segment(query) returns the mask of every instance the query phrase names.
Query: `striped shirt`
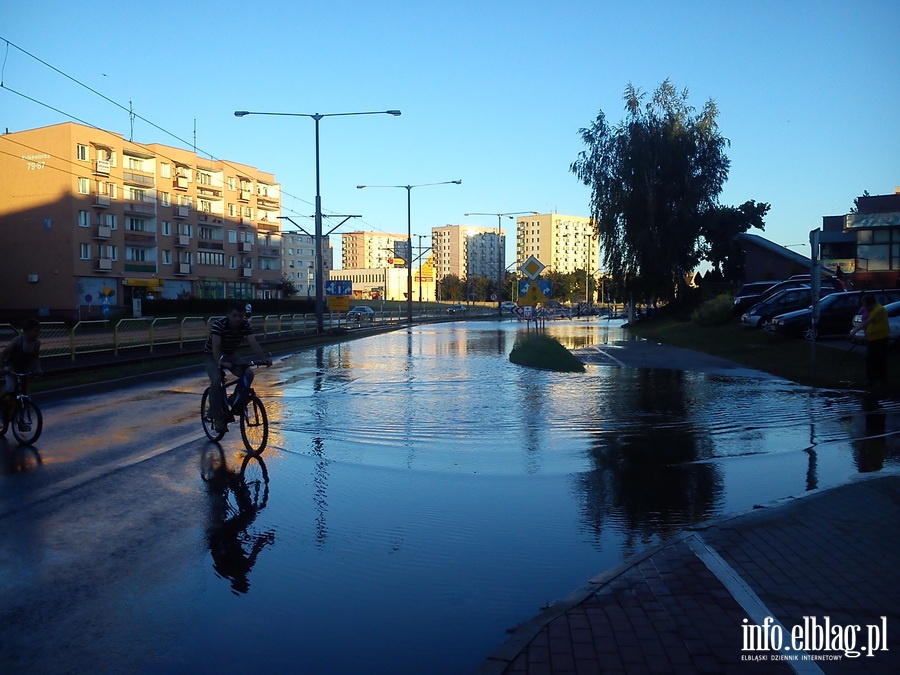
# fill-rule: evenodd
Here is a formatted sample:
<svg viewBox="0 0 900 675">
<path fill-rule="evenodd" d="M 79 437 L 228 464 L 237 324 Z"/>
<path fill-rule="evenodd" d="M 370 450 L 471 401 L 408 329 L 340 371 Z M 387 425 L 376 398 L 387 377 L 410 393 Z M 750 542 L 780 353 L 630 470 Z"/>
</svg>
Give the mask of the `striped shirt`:
<svg viewBox="0 0 900 675">
<path fill-rule="evenodd" d="M 203 350 L 205 354 L 212 354 L 212 335 L 219 335 L 221 338 L 221 355 L 232 355 L 240 346 L 246 337 L 253 333 L 251 325 L 249 321 L 244 319 L 242 324 L 236 329 L 231 328 L 228 321 L 228 317 L 222 317 L 212 323 L 209 334 Z"/>
</svg>

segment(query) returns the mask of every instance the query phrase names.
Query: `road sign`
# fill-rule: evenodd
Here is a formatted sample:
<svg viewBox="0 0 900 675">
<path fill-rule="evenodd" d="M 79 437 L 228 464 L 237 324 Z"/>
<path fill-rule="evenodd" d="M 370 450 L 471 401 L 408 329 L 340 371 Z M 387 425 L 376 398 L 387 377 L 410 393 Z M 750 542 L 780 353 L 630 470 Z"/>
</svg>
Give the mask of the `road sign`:
<svg viewBox="0 0 900 675">
<path fill-rule="evenodd" d="M 518 305 L 523 307 L 528 306 L 533 306 L 539 303 L 546 302 L 547 298 L 542 291 L 536 282 L 531 282 L 529 287 L 526 293 L 520 295 L 518 302 Z"/>
<path fill-rule="evenodd" d="M 326 283 L 325 287 L 326 295 L 332 296 L 347 296 L 352 295 L 352 280 L 331 280 Z"/>
<path fill-rule="evenodd" d="M 545 268 L 545 265 L 532 255 L 524 262 L 520 268 L 520 270 L 524 275 L 533 280 L 537 279 L 537 278 Z"/>
<path fill-rule="evenodd" d="M 333 295 L 328 298 L 328 310 L 334 312 L 345 312 L 350 310 L 350 297 L 346 295 Z"/>
<path fill-rule="evenodd" d="M 553 284 L 552 280 L 538 280 L 536 281 L 541 291 L 546 297 L 548 299 L 552 296 L 553 288 Z"/>
</svg>

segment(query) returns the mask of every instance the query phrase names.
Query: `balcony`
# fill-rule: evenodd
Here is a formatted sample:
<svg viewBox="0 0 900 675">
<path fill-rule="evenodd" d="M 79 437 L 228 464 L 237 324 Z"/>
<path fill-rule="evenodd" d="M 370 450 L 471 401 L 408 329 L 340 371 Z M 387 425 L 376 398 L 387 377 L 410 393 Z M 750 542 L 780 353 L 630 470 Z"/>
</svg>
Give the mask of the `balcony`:
<svg viewBox="0 0 900 675">
<path fill-rule="evenodd" d="M 252 253 L 252 244 L 249 242 L 241 242 L 239 245 L 239 251 L 242 253 Z"/>
<path fill-rule="evenodd" d="M 173 187 L 177 189 L 184 190 L 188 189 L 189 182 L 186 176 L 176 176 L 173 181 Z"/>
<path fill-rule="evenodd" d="M 239 223 L 240 227 L 248 227 L 252 226 L 252 220 L 253 219 L 248 216 L 242 216 L 240 217 L 240 221 Z"/>
<path fill-rule="evenodd" d="M 200 196 L 209 199 L 213 199 L 220 200 L 224 197 L 221 189 L 214 188 L 207 185 L 197 185 L 197 191 Z"/>
<path fill-rule="evenodd" d="M 278 232 L 278 225 L 274 223 L 269 223 L 259 222 L 257 225 L 257 229 L 262 232 Z"/>
<path fill-rule="evenodd" d="M 174 245 L 178 247 L 186 247 L 190 246 L 190 236 L 185 234 L 178 234 L 175 240 Z"/>
<path fill-rule="evenodd" d="M 111 234 L 112 232 L 109 226 L 98 225 L 94 233 L 94 239 L 107 240 L 111 238 Z"/>
<path fill-rule="evenodd" d="M 262 257 L 269 257 L 280 258 L 280 248 L 275 246 L 266 246 L 260 245 L 257 250 L 258 255 Z"/>
<path fill-rule="evenodd" d="M 174 213 L 174 217 L 183 219 L 189 217 L 190 211 L 190 206 L 181 205 L 175 207 Z"/>
<path fill-rule="evenodd" d="M 112 271 L 112 262 L 113 262 L 111 258 L 98 258 L 96 261 L 95 271 L 106 271 Z"/>
<path fill-rule="evenodd" d="M 259 206 L 264 208 L 266 207 L 274 209 L 277 209 L 279 205 L 279 200 L 276 198 L 263 195 L 257 195 L 257 202 Z"/>
<path fill-rule="evenodd" d="M 125 262 L 124 268 L 126 272 L 143 272 L 154 273 L 157 271 L 155 263 L 137 262 Z"/>
<path fill-rule="evenodd" d="M 246 268 L 241 268 L 241 277 L 244 278 L 251 278 L 253 272 L 252 268 L 248 268 L 244 267 Z"/>
<path fill-rule="evenodd" d="M 153 174 L 131 170 L 129 171 L 123 171 L 123 178 L 124 182 L 144 186 L 153 186 L 155 182 Z"/>
<path fill-rule="evenodd" d="M 216 214 L 208 212 L 202 213 L 198 213 L 198 220 L 206 222 L 217 223 L 222 223 L 223 221 L 221 217 Z"/>
<path fill-rule="evenodd" d="M 108 208 L 111 203 L 111 199 L 109 195 L 103 194 L 95 194 L 93 204 L 95 207 L 104 208 Z"/>
<path fill-rule="evenodd" d="M 109 160 L 96 159 L 95 164 L 94 173 L 101 175 L 108 176 L 110 172 L 111 164 Z"/>
<path fill-rule="evenodd" d="M 130 213 L 148 216 L 153 216 L 156 212 L 155 203 L 131 202 L 125 204 L 125 209 L 126 213 Z"/>
<path fill-rule="evenodd" d="M 238 197 L 239 201 L 245 202 L 249 202 L 251 194 L 249 190 L 241 190 Z"/>
<path fill-rule="evenodd" d="M 192 267 L 190 263 L 178 263 L 176 268 L 175 273 L 181 275 L 187 275 L 191 274 Z"/>
<path fill-rule="evenodd" d="M 126 231 L 124 235 L 125 244 L 149 247 L 156 246 L 156 234 L 151 232 L 131 231 Z"/>
</svg>

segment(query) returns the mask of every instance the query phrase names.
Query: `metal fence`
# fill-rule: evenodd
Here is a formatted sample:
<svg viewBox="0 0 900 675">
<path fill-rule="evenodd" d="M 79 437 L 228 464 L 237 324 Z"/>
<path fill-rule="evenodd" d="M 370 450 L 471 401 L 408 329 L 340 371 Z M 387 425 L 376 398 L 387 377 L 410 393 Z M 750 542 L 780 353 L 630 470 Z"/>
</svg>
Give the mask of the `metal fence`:
<svg viewBox="0 0 900 675">
<path fill-rule="evenodd" d="M 210 323 L 216 318 L 192 317 L 125 318 L 114 322 L 106 320 L 81 321 L 72 326 L 62 322 L 41 322 L 41 357 L 67 357 L 74 361 L 77 356 L 102 352 L 111 352 L 117 355 L 130 349 L 147 349 L 151 352 L 164 345 L 178 345 L 180 349 L 206 340 Z M 253 315 L 250 320 L 254 333 L 260 341 L 288 338 L 316 331 L 316 317 L 312 314 Z M 405 321 L 406 315 L 404 309 L 376 310 L 371 320 L 347 320 L 343 313 L 326 313 L 323 318 L 326 329 L 387 325 Z M 495 309 L 474 305 L 464 314 L 448 315 L 445 308 L 414 310 L 414 320 L 455 319 L 493 314 Z M 0 350 L 20 333 L 12 324 L 0 324 Z"/>
</svg>

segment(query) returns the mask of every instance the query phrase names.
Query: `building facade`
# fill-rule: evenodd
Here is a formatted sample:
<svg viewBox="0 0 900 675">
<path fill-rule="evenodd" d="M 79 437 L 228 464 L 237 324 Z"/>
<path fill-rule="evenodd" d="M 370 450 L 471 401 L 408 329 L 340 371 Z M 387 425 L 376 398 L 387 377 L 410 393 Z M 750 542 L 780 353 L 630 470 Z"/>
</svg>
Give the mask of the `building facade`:
<svg viewBox="0 0 900 675">
<path fill-rule="evenodd" d="M 516 258 L 519 266 L 532 255 L 550 270 L 565 274 L 580 270 L 596 274 L 600 266 L 599 241 L 596 237 L 592 220 L 586 217 L 556 214 L 539 214 L 516 217 Z"/>
<path fill-rule="evenodd" d="M 315 298 L 315 237 L 304 232 L 292 231 L 281 231 L 281 260 L 284 279 L 292 284 L 297 292 L 297 297 Z M 328 236 L 323 236 L 322 241 L 323 263 L 325 278 L 329 278 L 329 274 L 333 267 L 333 251 Z"/>
<path fill-rule="evenodd" d="M 246 299 L 280 297 L 282 277 L 280 224 L 281 190 L 273 175 L 243 164 L 202 158 L 193 152 L 159 144 L 141 144 L 125 140 L 122 135 L 70 122 L 0 136 L 0 230 L 4 242 L 5 262 L 0 271 L 5 290 L 0 299 L 0 310 L 87 318 L 107 314 L 111 308 L 130 307 L 133 300 L 154 297 L 173 298 L 190 296 Z"/>
<path fill-rule="evenodd" d="M 353 269 L 378 269 L 390 266 L 405 266 L 410 258 L 408 250 L 408 240 L 406 234 L 394 234 L 379 232 L 358 231 L 342 234 L 342 268 L 346 270 Z"/>
<path fill-rule="evenodd" d="M 496 228 L 461 225 L 448 225 L 432 228 L 432 250 L 435 276 L 439 280 L 452 274 L 463 280 L 471 276 L 485 276 L 492 279 L 497 277 L 498 271 L 505 263 L 505 235 Z"/>
</svg>

